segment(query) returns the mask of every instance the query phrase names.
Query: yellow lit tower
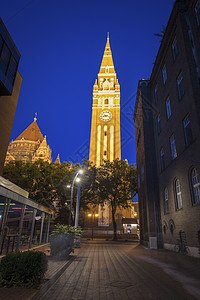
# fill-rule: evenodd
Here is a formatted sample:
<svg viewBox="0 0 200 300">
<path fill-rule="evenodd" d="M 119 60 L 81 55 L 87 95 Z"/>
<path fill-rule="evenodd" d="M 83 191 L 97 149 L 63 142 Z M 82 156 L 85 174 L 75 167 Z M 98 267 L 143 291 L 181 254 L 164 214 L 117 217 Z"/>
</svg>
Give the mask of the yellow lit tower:
<svg viewBox="0 0 200 300">
<path fill-rule="evenodd" d="M 98 77 L 94 85 L 93 90 L 92 122 L 91 127 L 90 149 L 89 160 L 94 163 L 97 167 L 101 165 L 105 159 L 106 160 L 112 161 L 117 158 L 121 159 L 121 148 L 120 125 L 120 86 L 115 72 L 109 40 L 109 35 L 108 33 L 107 41 Z"/>
</svg>

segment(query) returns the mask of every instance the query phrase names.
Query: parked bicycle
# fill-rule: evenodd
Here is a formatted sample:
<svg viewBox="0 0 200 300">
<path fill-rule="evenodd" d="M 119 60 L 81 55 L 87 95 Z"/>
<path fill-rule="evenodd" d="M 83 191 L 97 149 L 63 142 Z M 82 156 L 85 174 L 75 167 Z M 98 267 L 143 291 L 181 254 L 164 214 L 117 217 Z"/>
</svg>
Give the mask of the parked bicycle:
<svg viewBox="0 0 200 300">
<path fill-rule="evenodd" d="M 189 255 L 190 253 L 189 249 L 185 242 L 184 243 L 181 239 L 177 239 L 177 243 L 175 244 L 174 251 L 180 253 L 184 254 L 185 255 Z"/>
</svg>

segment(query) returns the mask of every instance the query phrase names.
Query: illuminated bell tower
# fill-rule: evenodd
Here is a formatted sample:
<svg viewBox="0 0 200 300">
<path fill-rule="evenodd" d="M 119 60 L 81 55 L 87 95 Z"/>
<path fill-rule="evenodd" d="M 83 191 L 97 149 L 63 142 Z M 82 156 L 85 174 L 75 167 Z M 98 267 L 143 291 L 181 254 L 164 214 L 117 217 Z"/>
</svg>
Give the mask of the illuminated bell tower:
<svg viewBox="0 0 200 300">
<path fill-rule="evenodd" d="M 94 163 L 97 167 L 101 165 L 105 159 L 106 160 L 112 161 L 117 158 L 121 159 L 121 148 L 120 125 L 120 86 L 115 72 L 109 40 L 109 35 L 108 33 L 107 41 L 98 77 L 94 85 L 93 90 L 92 122 L 91 127 L 90 149 L 89 160 Z"/>
</svg>

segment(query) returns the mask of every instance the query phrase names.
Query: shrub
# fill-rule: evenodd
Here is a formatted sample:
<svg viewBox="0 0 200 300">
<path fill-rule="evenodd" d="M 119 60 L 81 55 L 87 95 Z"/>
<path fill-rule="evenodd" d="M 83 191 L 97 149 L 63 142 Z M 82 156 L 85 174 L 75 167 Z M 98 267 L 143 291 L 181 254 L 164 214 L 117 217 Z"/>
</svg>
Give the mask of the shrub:
<svg viewBox="0 0 200 300">
<path fill-rule="evenodd" d="M 65 225 L 60 224 L 56 224 L 55 226 L 55 230 L 53 232 L 52 230 L 51 236 L 59 234 L 73 234 L 75 236 L 81 236 L 82 232 L 82 229 L 80 227 L 76 228 L 75 226 Z"/>
<path fill-rule="evenodd" d="M 13 286 L 18 287 L 24 287 L 29 288 L 38 287 L 47 269 L 47 259 L 46 255 L 42 252 L 36 251 L 27 251 L 23 252 L 9 253 L 4 257 L 3 257 L 0 263 L 0 285 L 5 287 L 9 287 Z"/>
</svg>

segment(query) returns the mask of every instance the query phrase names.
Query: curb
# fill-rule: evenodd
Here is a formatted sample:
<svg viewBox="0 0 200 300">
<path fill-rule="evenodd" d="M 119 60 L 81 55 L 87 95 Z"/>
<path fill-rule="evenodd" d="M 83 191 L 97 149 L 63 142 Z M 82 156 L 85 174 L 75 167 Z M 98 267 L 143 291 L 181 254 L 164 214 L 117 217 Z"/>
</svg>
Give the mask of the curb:
<svg viewBox="0 0 200 300">
<path fill-rule="evenodd" d="M 31 300 L 35 300 L 42 299 L 43 295 L 44 297 L 45 295 L 49 289 L 62 274 L 69 266 L 75 259 L 76 257 L 76 255 L 72 256 L 71 256 L 69 260 L 52 278 L 42 285 L 42 287 L 34 295 L 31 299 Z"/>
</svg>

